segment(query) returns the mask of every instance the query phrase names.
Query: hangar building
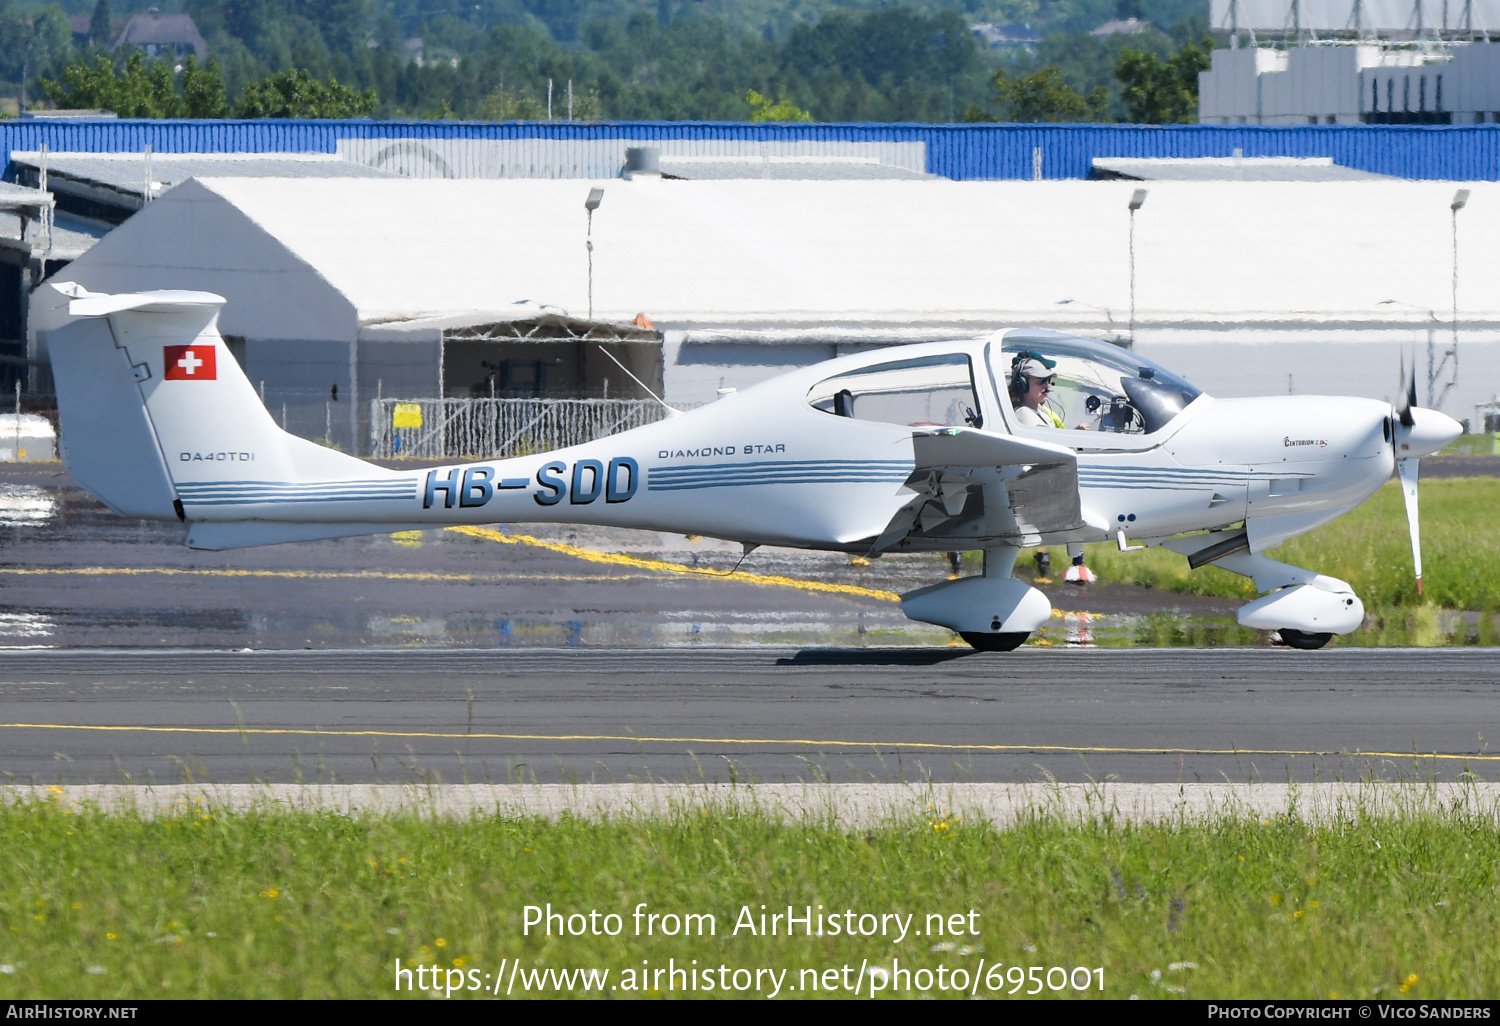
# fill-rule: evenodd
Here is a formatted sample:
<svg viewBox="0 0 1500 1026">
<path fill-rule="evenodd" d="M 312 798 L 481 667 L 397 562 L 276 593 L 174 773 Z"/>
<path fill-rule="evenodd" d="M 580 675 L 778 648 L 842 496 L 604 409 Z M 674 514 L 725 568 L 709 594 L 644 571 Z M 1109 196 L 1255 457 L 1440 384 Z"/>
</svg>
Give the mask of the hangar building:
<svg viewBox="0 0 1500 1026">
<path fill-rule="evenodd" d="M 370 397 L 489 395 L 599 396 L 608 377 L 611 397 L 642 394 L 601 353 L 603 344 L 670 402 L 708 402 L 720 386 L 741 386 L 849 349 L 1032 325 L 1110 338 L 1174 368 L 1214 395 L 1321 393 L 1395 397 L 1400 357 L 1419 363 L 1419 397 L 1464 418 L 1500 384 L 1500 254 L 1488 241 L 1500 233 L 1500 183 L 1469 183 L 1459 210 L 1455 183 L 1393 181 L 1049 182 L 666 180 L 650 177 L 606 182 L 591 222 L 584 202 L 598 183 L 574 180 L 196 179 L 177 186 L 103 238 L 61 274 L 94 290 L 202 288 L 228 297 L 221 327 L 272 411 L 304 434 L 323 435 L 323 418 L 338 421 L 333 440 L 362 452 Z M 32 356 L 45 356 L 47 323 L 33 310 Z M 1459 378 L 1451 380 L 1456 296 Z"/>
</svg>

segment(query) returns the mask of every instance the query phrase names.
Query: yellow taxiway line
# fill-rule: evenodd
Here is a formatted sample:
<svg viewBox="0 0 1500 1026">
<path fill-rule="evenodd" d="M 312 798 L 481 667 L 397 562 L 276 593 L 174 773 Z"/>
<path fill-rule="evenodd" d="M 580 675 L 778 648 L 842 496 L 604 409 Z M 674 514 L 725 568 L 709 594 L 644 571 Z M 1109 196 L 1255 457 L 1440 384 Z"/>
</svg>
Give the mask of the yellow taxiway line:
<svg viewBox="0 0 1500 1026">
<path fill-rule="evenodd" d="M 1215 749 L 1194 748 L 1043 745 L 1002 745 L 998 744 L 784 738 L 680 737 L 635 735 L 470 733 L 423 731 L 341 730 L 306 728 L 199 727 L 32 723 L 0 723 L 0 729 L 254 736 L 367 737 L 402 739 L 547 741 L 559 742 L 602 741 L 627 743 L 786 746 L 791 745 L 815 748 L 844 748 L 1036 753 L 1116 754 L 1148 755 L 1168 754 L 1212 756 L 1241 755 L 1445 760 L 1481 762 L 1500 761 L 1500 755 L 1346 750 L 1288 750 L 1237 748 Z"/>
<path fill-rule="evenodd" d="M 287 570 L 224 568 L 87 567 L 28 568 L 0 567 L 0 575 L 35 576 L 158 576 L 336 580 L 383 580 L 417 582 L 453 582 L 556 581 L 573 582 L 653 579 L 646 574 L 594 575 L 539 574 L 533 573 L 485 574 L 414 572 Z M 889 591 L 835 583 L 804 580 L 785 576 L 708 570 L 683 564 L 591 550 L 572 545 L 547 541 L 530 535 L 505 533 L 484 527 L 456 526 L 446 529 L 490 541 L 534 547 L 578 558 L 590 562 L 645 571 L 723 578 L 763 586 L 789 587 L 803 590 L 898 602 L 900 595 Z"/>
<path fill-rule="evenodd" d="M 325 580 L 385 580 L 414 582 L 501 583 L 508 581 L 557 581 L 572 582 L 649 580 L 654 578 L 647 574 L 575 575 L 518 572 L 514 573 L 482 574 L 421 572 L 279 570 L 224 568 L 91 567 L 31 568 L 0 567 L 0 575 L 67 576 L 85 576 L 142 575 Z"/>
<path fill-rule="evenodd" d="M 730 578 L 740 582 L 766 586 L 790 587 L 810 591 L 854 596 L 898 603 L 899 595 L 889 591 L 835 583 L 803 580 L 785 576 L 738 572 L 713 571 L 665 561 L 645 559 L 616 553 L 600 552 L 563 543 L 551 542 L 529 535 L 504 533 L 494 529 L 470 526 L 452 526 L 447 530 L 501 543 L 527 545 L 601 564 L 630 567 L 661 572 Z"/>
</svg>

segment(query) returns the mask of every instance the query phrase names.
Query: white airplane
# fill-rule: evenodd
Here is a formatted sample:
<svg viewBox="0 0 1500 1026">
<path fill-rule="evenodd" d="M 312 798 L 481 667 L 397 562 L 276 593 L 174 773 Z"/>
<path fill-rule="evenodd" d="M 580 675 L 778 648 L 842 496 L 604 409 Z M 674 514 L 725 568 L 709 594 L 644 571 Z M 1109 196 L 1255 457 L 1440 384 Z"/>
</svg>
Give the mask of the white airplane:
<svg viewBox="0 0 1500 1026">
<path fill-rule="evenodd" d="M 1122 550 L 1159 545 L 1250 578 L 1263 596 L 1239 609 L 1241 625 L 1277 631 L 1294 648 L 1316 648 L 1362 624 L 1364 606 L 1346 582 L 1270 559 L 1264 551 L 1354 509 L 1398 471 L 1404 485 L 1418 586 L 1421 572 L 1417 508 L 1418 457 L 1438 451 L 1461 433 L 1461 425 L 1440 412 L 1416 408 L 1413 382 L 1396 407 L 1372 399 L 1307 396 L 1215 400 L 1154 363 L 1108 343 L 1023 328 L 955 341 L 902 346 L 825 361 L 725 395 L 705 407 L 585 444 L 537 455 L 406 471 L 388 470 L 285 432 L 276 425 L 218 333 L 219 295 L 181 290 L 109 295 L 61 282 L 38 292 L 32 318 L 45 333 L 59 401 L 64 456 L 74 480 L 122 516 L 186 522 L 189 548 L 219 549 L 464 524 L 566 522 L 704 535 L 742 542 L 878 555 L 890 552 L 984 550 L 984 573 L 935 584 L 901 596 L 907 617 L 952 629 L 979 650 L 1012 650 L 1051 617 L 1048 598 L 1011 574 L 1019 551 L 1032 545 L 1064 545 L 1080 567 L 1084 543 L 1115 541 Z M 1026 425 L 1009 387 L 1039 362 L 1054 375 L 1050 408 L 1065 427 Z"/>
</svg>

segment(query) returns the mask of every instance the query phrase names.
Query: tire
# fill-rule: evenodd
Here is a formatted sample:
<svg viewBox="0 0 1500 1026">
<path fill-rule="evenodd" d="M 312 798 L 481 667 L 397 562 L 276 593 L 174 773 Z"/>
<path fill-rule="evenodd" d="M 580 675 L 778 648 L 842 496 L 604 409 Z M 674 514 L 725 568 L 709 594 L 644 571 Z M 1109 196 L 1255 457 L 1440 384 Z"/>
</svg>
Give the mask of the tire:
<svg viewBox="0 0 1500 1026">
<path fill-rule="evenodd" d="M 960 632 L 960 637 L 977 651 L 1011 651 L 1019 647 L 1029 638 L 1030 632 L 1006 633 Z"/>
<path fill-rule="evenodd" d="M 1282 628 L 1279 632 L 1283 644 L 1294 649 L 1305 650 L 1314 650 L 1322 648 L 1330 641 L 1333 635 L 1327 632 L 1309 632 L 1288 628 Z"/>
</svg>

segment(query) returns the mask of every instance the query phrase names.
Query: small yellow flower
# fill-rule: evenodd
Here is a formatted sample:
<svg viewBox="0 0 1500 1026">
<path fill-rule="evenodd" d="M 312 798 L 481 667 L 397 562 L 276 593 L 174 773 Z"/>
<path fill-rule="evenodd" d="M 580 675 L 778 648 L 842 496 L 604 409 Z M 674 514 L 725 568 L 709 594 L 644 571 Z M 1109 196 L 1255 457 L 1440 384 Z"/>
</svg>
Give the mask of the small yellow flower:
<svg viewBox="0 0 1500 1026">
<path fill-rule="evenodd" d="M 71 907 L 76 910 L 82 908 L 82 902 L 74 902 Z"/>
<path fill-rule="evenodd" d="M 1319 908 L 1319 902 L 1316 900 L 1311 900 L 1309 903 L 1309 908 L 1314 909 Z"/>
<path fill-rule="evenodd" d="M 371 858 L 366 860 L 370 866 L 378 868 L 379 866 L 379 862 L 377 859 Z"/>
<path fill-rule="evenodd" d="M 435 940 L 436 947 L 441 948 L 446 947 L 447 943 L 446 939 L 440 937 Z"/>
<path fill-rule="evenodd" d="M 1304 910 L 1298 909 L 1294 914 L 1294 919 L 1298 919 L 1302 918 L 1305 914 Z"/>
<path fill-rule="evenodd" d="M 458 957 L 453 960 L 453 966 L 456 968 L 460 968 L 467 963 L 468 959 L 464 957 Z"/>
<path fill-rule="evenodd" d="M 33 917 L 35 921 L 45 921 L 45 916 L 41 914 L 37 914 Z"/>
<path fill-rule="evenodd" d="M 403 864 L 407 862 L 407 857 L 398 857 L 397 864 Z"/>
<path fill-rule="evenodd" d="M 1280 904 L 1282 900 L 1280 894 L 1272 894 L 1269 898 L 1271 904 L 1276 905 Z"/>
<path fill-rule="evenodd" d="M 278 898 L 280 894 L 279 888 L 272 887 L 259 893 L 261 897 L 274 900 Z"/>
<path fill-rule="evenodd" d="M 112 932 L 106 934 L 107 939 L 112 941 L 117 939 L 117 935 Z"/>
</svg>

